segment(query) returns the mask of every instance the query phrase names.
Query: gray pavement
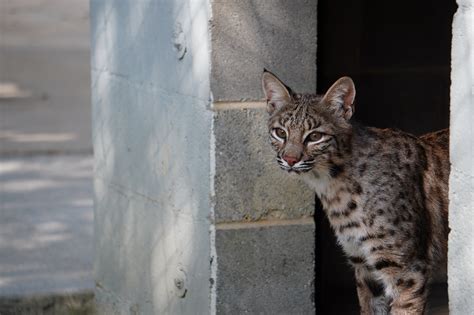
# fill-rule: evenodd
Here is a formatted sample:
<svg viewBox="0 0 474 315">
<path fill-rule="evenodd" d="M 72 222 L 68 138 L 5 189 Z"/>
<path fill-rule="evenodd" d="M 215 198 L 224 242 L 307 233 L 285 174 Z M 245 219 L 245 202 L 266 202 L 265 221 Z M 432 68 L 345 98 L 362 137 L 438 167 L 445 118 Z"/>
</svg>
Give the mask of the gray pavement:
<svg viewBox="0 0 474 315">
<path fill-rule="evenodd" d="M 59 152 L 78 153 L 91 152 L 91 132 L 89 42 L 88 0 L 0 0 L 0 152 L 4 155 Z M 4 86 L 14 86 L 19 90 L 18 97 L 6 92 Z"/>
<path fill-rule="evenodd" d="M 92 273 L 93 256 L 92 153 L 91 135 L 89 51 L 88 0 L 0 0 L 0 314 L 30 314 L 63 313 L 61 304 L 76 305 L 91 300 L 94 285 Z"/>
<path fill-rule="evenodd" d="M 88 51 L 76 50 L 77 51 L 52 50 L 48 48 L 4 47 L 0 49 L 0 82 L 9 82 L 30 95 L 29 97 L 7 98 L 0 98 L 0 150 L 4 155 L 49 153 L 53 152 L 64 153 L 82 153 L 91 152 L 91 120 L 90 101 L 89 56 Z"/>
<path fill-rule="evenodd" d="M 37 157 L 0 158 L 0 296 L 40 295 L 47 293 L 60 294 L 86 290 L 93 288 L 92 274 L 93 232 L 92 191 L 92 158 L 88 156 L 35 156 Z"/>
<path fill-rule="evenodd" d="M 0 42 L 1 46 L 18 47 L 47 47 L 59 49 L 64 48 L 69 49 L 87 49 L 89 45 L 89 0 L 31 0 L 0 0 L 0 29 L 1 33 Z"/>
</svg>

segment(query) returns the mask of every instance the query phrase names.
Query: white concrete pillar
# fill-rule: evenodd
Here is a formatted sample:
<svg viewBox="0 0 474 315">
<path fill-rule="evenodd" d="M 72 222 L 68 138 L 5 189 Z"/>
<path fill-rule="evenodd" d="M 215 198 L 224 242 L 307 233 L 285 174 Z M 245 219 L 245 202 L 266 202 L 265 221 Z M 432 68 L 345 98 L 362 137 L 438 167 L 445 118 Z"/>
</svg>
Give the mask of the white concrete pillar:
<svg viewBox="0 0 474 315">
<path fill-rule="evenodd" d="M 451 173 L 450 178 L 450 205 L 449 222 L 451 230 L 449 235 L 448 254 L 448 276 L 450 313 L 454 315 L 474 314 L 474 122 L 474 0 L 457 0 L 458 9 L 454 17 L 453 24 L 451 89 L 450 146 Z"/>
<path fill-rule="evenodd" d="M 209 238 L 211 201 L 210 196 L 210 141 L 212 114 L 209 109 L 210 91 L 210 65 L 208 27 L 210 12 L 208 0 L 189 0 L 157 1 L 153 0 L 125 1 L 91 0 L 93 138 L 95 161 L 95 271 L 98 314 L 209 314 L 210 298 L 210 245 Z"/>
</svg>

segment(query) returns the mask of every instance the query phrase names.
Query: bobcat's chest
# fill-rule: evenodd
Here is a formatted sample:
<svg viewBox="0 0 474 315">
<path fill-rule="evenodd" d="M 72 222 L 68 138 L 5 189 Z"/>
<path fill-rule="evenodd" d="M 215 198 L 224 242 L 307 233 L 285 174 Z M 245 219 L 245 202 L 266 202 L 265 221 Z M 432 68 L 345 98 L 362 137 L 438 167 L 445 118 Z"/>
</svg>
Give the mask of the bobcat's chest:
<svg viewBox="0 0 474 315">
<path fill-rule="evenodd" d="M 306 184 L 314 191 L 315 191 L 318 197 L 318 198 L 323 199 L 322 196 L 327 196 L 329 191 L 330 191 L 331 186 L 331 182 L 330 177 L 326 174 L 318 174 L 313 172 L 309 172 L 307 173 L 303 173 L 301 176 Z"/>
<path fill-rule="evenodd" d="M 360 197 L 351 193 L 351 190 L 345 182 L 332 180 L 329 176 L 320 175 L 312 173 L 304 174 L 303 179 L 310 188 L 315 191 L 322 203 L 324 209 L 331 225 L 335 233 L 339 243 L 342 247 L 347 256 L 365 257 L 366 251 L 360 240 L 366 236 L 368 232 L 363 223 L 364 214 L 360 205 L 361 203 Z"/>
</svg>

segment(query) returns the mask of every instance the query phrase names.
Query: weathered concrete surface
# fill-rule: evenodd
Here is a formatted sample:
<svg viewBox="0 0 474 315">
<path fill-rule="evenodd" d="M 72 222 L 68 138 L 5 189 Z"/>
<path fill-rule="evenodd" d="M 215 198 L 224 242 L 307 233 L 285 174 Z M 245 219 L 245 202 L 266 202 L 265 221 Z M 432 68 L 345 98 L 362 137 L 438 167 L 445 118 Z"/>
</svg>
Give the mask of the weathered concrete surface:
<svg viewBox="0 0 474 315">
<path fill-rule="evenodd" d="M 275 159 L 275 154 L 269 143 L 266 123 L 267 115 L 265 109 L 238 109 L 232 110 L 216 111 L 214 120 L 216 165 L 215 186 L 216 195 L 215 200 L 215 222 L 250 221 L 270 218 L 277 219 L 287 219 L 309 217 L 314 213 L 314 194 L 303 182 L 280 169 Z"/>
<path fill-rule="evenodd" d="M 92 199 L 92 156 L 38 156 L 37 157 L 7 158 L 0 158 L 0 297 L 23 297 L 54 294 L 68 294 L 93 289 L 92 265 L 93 259 L 93 222 Z"/>
<path fill-rule="evenodd" d="M 110 1 L 92 0 L 91 5 L 93 136 L 95 159 L 95 230 L 96 255 L 95 268 L 97 305 L 99 314 L 205 314 L 209 312 L 210 300 L 210 249 L 209 234 L 211 206 L 210 193 L 210 145 L 212 114 L 208 109 L 210 96 L 208 31 L 209 5 L 205 0 L 149 1 Z"/>
<path fill-rule="evenodd" d="M 449 305 L 451 314 L 474 314 L 474 239 L 473 235 L 474 225 L 473 213 L 474 205 L 474 130 L 472 122 L 474 118 L 474 96 L 473 92 L 474 82 L 474 0 L 457 0 L 459 7 L 454 17 L 453 25 L 451 89 L 450 146 L 451 173 L 450 178 L 450 207 L 449 221 L 451 230 L 449 235 L 448 254 Z"/>
<path fill-rule="evenodd" d="M 4 154 L 49 152 L 91 152 L 90 87 L 88 5 L 88 0 L 75 0 L 66 2 L 59 0 L 44 1 L 40 0 L 0 1 L 0 4 L 0 119 L 0 152 Z M 5 92 L 5 87 L 9 83 L 21 91 L 17 96 Z"/>
<path fill-rule="evenodd" d="M 219 265 L 217 281 L 217 314 L 314 314 L 314 225 L 311 219 L 304 224 L 299 223 L 294 225 L 252 226 L 248 224 L 222 225 L 218 226 L 216 237 L 216 245 Z"/>
<path fill-rule="evenodd" d="M 211 55 L 212 65 L 211 88 L 215 101 L 228 100 L 240 100 L 244 99 L 257 100 L 263 98 L 260 80 L 261 74 L 264 67 L 276 72 L 290 87 L 297 87 L 300 92 L 316 92 L 316 82 L 317 0 L 269 0 L 265 1 L 251 0 L 232 1 L 228 0 L 213 0 L 212 5 L 212 20 L 211 24 L 212 50 Z"/>
</svg>

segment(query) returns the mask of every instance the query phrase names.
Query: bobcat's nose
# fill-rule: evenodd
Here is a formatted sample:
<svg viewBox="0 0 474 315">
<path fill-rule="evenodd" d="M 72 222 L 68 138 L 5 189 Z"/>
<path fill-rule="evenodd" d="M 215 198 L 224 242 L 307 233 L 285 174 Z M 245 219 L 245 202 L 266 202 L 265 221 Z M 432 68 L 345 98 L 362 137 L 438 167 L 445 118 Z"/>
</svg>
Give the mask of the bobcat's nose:
<svg viewBox="0 0 474 315">
<path fill-rule="evenodd" d="M 283 159 L 287 162 L 290 167 L 291 167 L 297 163 L 298 161 L 299 163 L 299 158 L 298 158 L 291 156 L 283 156 Z"/>
</svg>

